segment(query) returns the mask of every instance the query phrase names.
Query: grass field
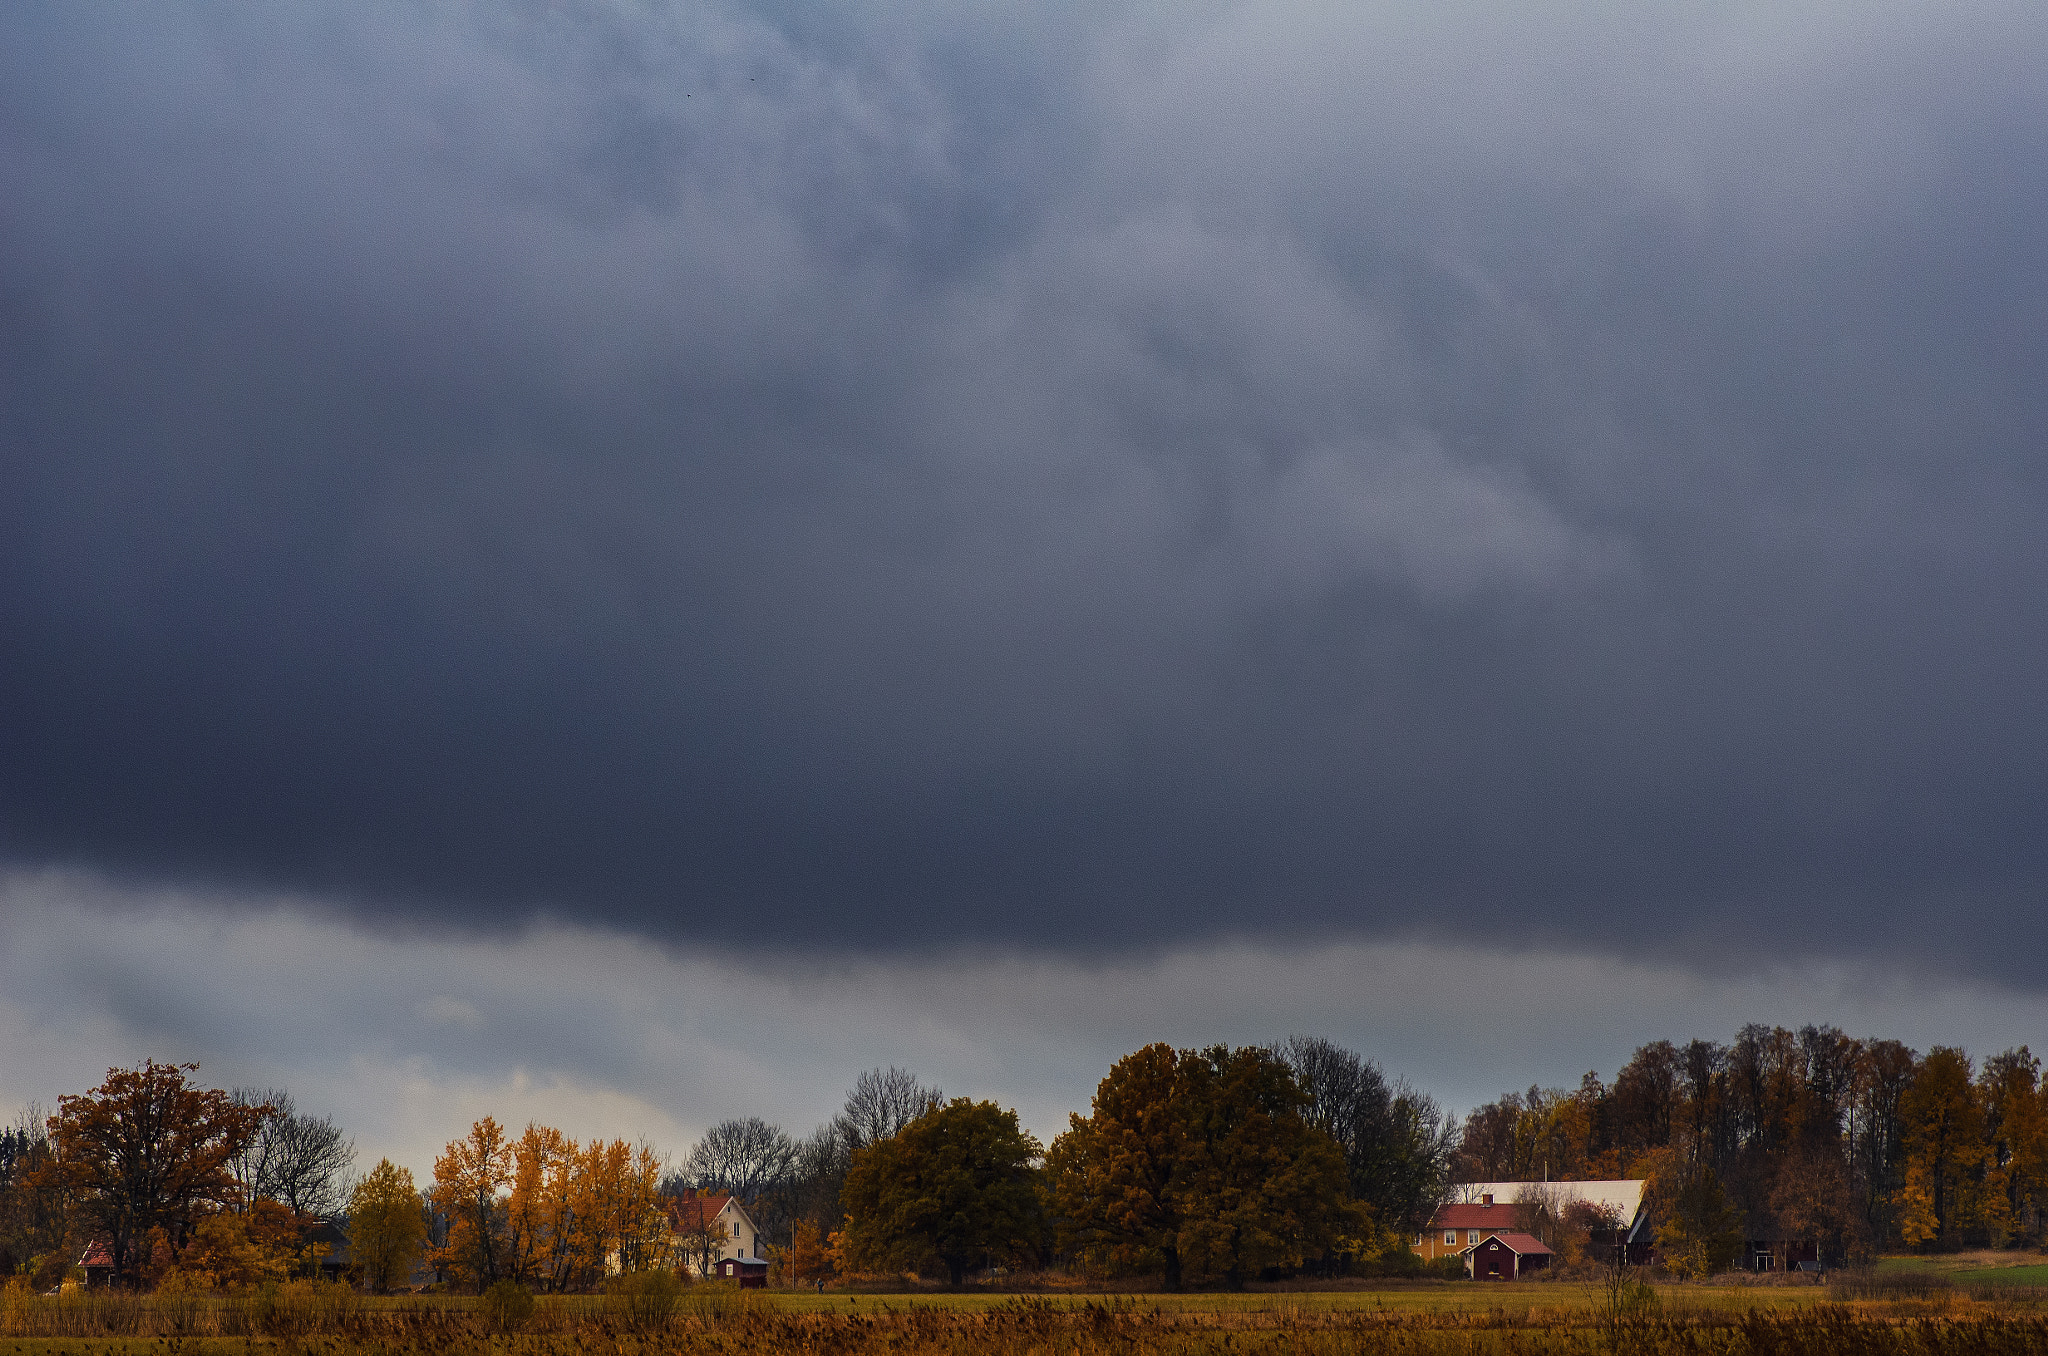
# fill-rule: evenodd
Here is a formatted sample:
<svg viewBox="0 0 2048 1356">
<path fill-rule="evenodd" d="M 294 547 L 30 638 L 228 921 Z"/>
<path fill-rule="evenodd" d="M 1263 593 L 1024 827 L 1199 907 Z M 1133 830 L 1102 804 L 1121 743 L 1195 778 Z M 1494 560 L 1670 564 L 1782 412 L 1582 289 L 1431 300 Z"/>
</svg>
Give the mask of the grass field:
<svg viewBox="0 0 2048 1356">
<path fill-rule="evenodd" d="M 1845 1302 L 1835 1288 L 1812 1285 L 1667 1285 L 1626 1324 L 1609 1323 L 1598 1287 L 1561 1283 L 1381 1283 L 1320 1291 L 1275 1289 L 1227 1294 L 1045 1295 L 738 1292 L 699 1285 L 659 1318 L 631 1319 L 602 1297 L 544 1298 L 513 1331 L 497 1331 L 475 1299 L 364 1300 L 331 1294 L 277 1302 L 259 1316 L 248 1299 L 166 1300 L 133 1297 L 63 1302 L 15 1295 L 0 1312 L 0 1356 L 664 1356 L 681 1352 L 760 1356 L 786 1351 L 821 1356 L 1248 1356 L 1395 1351 L 1411 1356 L 1551 1356 L 1632 1351 L 1643 1356 L 1790 1353 L 2048 1352 L 2048 1305 L 1988 1302 L 1915 1278 L 1896 1295 L 1881 1285 Z"/>
<path fill-rule="evenodd" d="M 230 1297 L 99 1295 L 48 1299 L 13 1290 L 0 1295 L 0 1356 L 668 1356 L 672 1353 L 766 1356 L 785 1351 L 813 1356 L 1250 1356 L 1397 1351 L 1409 1356 L 1593 1356 L 1598 1353 L 1710 1355 L 2048 1353 L 2048 1265 L 2010 1254 L 1915 1260 L 1858 1273 L 1837 1273 L 1826 1283 L 1659 1284 L 1624 1318 L 1609 1313 L 1601 1287 L 1564 1282 L 1348 1282 L 1321 1289 L 1274 1286 L 1227 1294 L 738 1292 L 715 1284 L 689 1287 L 656 1314 L 629 1307 L 622 1297 L 544 1297 L 506 1328 L 474 1297 L 366 1298 L 333 1287 L 296 1283 L 272 1294 Z"/>
<path fill-rule="evenodd" d="M 1149 1293 L 1121 1296 L 1087 1293 L 1045 1296 L 1042 1301 L 1057 1309 L 1074 1310 L 1113 1302 L 1164 1315 L 1464 1315 L 1504 1313 L 1588 1314 L 1602 1302 L 1597 1286 L 1566 1283 L 1496 1282 L 1492 1283 L 1382 1283 L 1368 1287 L 1321 1290 L 1256 1290 L 1232 1293 Z M 1013 1302 L 1016 1296 L 989 1293 L 874 1295 L 784 1293 L 770 1293 L 768 1300 L 790 1313 L 902 1313 L 915 1306 L 951 1311 L 978 1312 Z M 1827 1301 L 1827 1292 L 1820 1286 L 1731 1287 L 1674 1285 L 1655 1287 L 1664 1309 L 1680 1312 L 1736 1313 L 1753 1309 L 1796 1310 Z"/>
</svg>

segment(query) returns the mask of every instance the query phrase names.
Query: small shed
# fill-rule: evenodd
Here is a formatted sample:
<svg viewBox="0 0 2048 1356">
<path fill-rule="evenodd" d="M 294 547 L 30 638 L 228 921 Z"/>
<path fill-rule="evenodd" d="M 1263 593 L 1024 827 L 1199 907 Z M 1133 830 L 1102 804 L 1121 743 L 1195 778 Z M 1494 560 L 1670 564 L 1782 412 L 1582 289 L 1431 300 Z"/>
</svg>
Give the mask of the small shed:
<svg viewBox="0 0 2048 1356">
<path fill-rule="evenodd" d="M 739 1257 L 721 1259 L 714 1264 L 713 1274 L 723 1279 L 736 1279 L 742 1289 L 765 1288 L 767 1279 L 768 1263 L 765 1259 Z"/>
<path fill-rule="evenodd" d="M 319 1278 L 331 1281 L 341 1281 L 356 1265 L 347 1231 L 335 1220 L 321 1218 L 313 1220 L 305 1235 L 306 1244 L 325 1247 L 325 1252 L 318 1257 L 317 1267 Z"/>
<path fill-rule="evenodd" d="M 1479 1280 L 1512 1280 L 1548 1266 L 1554 1254 L 1552 1249 L 1531 1235 L 1519 1232 L 1505 1232 L 1488 1238 L 1464 1250 L 1469 1277 Z"/>
<path fill-rule="evenodd" d="M 114 1272 L 114 1265 L 109 1244 L 104 1240 L 93 1240 L 79 1257 L 76 1265 L 85 1272 L 85 1286 L 89 1289 L 101 1289 L 110 1285 Z"/>
</svg>

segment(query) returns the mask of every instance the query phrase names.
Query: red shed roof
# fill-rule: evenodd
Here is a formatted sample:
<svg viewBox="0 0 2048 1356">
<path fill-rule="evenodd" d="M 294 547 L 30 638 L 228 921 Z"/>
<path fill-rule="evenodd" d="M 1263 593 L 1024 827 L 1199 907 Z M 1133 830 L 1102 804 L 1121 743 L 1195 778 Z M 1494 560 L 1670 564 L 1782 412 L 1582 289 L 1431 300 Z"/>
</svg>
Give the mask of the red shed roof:
<svg viewBox="0 0 2048 1356">
<path fill-rule="evenodd" d="M 1531 1235 L 1519 1232 L 1505 1232 L 1471 1246 L 1467 1251 L 1485 1247 L 1489 1242 L 1502 1244 L 1519 1255 L 1554 1255 L 1553 1250 Z"/>
</svg>

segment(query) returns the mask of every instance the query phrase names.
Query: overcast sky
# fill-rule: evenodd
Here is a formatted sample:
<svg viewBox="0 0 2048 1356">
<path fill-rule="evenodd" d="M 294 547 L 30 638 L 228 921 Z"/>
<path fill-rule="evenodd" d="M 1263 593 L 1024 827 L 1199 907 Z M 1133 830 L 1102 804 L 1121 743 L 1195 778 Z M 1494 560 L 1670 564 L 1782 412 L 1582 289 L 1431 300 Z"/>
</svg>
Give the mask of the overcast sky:
<svg viewBox="0 0 2048 1356">
<path fill-rule="evenodd" d="M 2036 4 L 1742 6 L 561 4 L 8 6 L 0 33 L 0 1103 L 53 1097 L 147 1054 L 202 1059 L 221 1080 L 280 1082 L 412 1162 L 491 1107 L 684 1142 L 711 1118 L 760 1111 L 807 1130 L 866 1064 L 897 1062 L 1052 1128 L 1134 1044 L 1336 1034 L 1457 1105 L 1618 1064 L 1638 1041 L 1813 1019 L 1926 1043 L 2043 1044 L 2048 747 L 2048 12 Z"/>
</svg>

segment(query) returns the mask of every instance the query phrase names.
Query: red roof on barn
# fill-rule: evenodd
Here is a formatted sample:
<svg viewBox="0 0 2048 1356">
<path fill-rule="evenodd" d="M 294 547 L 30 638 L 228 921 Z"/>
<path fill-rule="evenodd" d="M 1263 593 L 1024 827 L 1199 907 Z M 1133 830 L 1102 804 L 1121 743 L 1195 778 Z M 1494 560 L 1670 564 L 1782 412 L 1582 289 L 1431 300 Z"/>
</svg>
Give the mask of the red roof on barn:
<svg viewBox="0 0 2048 1356">
<path fill-rule="evenodd" d="M 113 1262 L 108 1243 L 104 1241 L 95 1241 L 88 1246 L 76 1265 L 88 1268 L 112 1268 Z"/>
</svg>

